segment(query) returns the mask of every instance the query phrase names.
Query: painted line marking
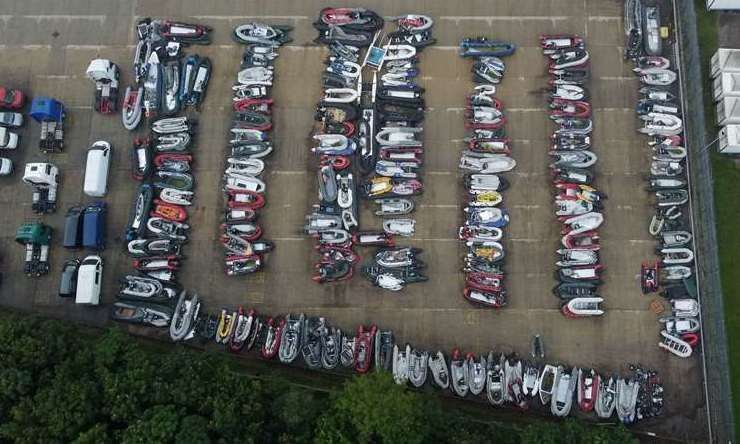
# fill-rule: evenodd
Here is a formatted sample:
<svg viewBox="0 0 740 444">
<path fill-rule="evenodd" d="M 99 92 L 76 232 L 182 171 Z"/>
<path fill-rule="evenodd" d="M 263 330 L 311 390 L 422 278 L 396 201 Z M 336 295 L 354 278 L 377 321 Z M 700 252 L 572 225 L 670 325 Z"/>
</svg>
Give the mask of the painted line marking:
<svg viewBox="0 0 740 444">
<path fill-rule="evenodd" d="M 192 16 L 193 18 L 201 20 L 233 20 L 256 19 L 291 20 L 308 20 L 309 16 L 299 15 L 228 15 L 199 15 L 197 16 Z"/>
<path fill-rule="evenodd" d="M 455 209 L 462 208 L 458 205 L 456 204 L 422 204 L 418 207 L 425 208 L 442 208 L 446 209 L 450 208 Z"/>
<path fill-rule="evenodd" d="M 40 79 L 57 80 L 74 79 L 76 79 L 80 76 L 74 75 L 63 75 L 41 74 L 36 74 L 35 77 Z"/>
<path fill-rule="evenodd" d="M 102 24 L 108 16 L 104 15 L 24 15 L 19 18 L 26 19 L 31 19 L 36 21 L 37 23 L 43 20 L 64 20 L 68 21 L 77 20 L 82 20 L 97 21 Z"/>
<path fill-rule="evenodd" d="M 280 170 L 274 170 L 270 172 L 272 173 L 270 174 L 287 175 L 303 175 L 308 174 L 308 171 L 300 171 Z"/>
<path fill-rule="evenodd" d="M 521 21 L 530 20 L 553 21 L 560 21 L 572 18 L 571 16 L 440 16 L 439 20 L 449 20 L 457 22 L 464 20 L 481 21 L 487 21 L 489 24 L 494 21 Z"/>
<path fill-rule="evenodd" d="M 635 81 L 640 79 L 636 76 L 601 76 L 603 77 L 598 77 L 599 80 L 603 80 L 608 81 L 612 80 L 619 81 Z"/>
</svg>

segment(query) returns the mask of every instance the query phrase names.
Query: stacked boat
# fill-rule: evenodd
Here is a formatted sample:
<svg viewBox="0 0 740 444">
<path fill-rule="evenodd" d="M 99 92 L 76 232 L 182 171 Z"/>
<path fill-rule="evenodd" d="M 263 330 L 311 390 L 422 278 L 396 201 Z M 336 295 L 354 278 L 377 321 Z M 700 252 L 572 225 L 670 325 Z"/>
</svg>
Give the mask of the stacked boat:
<svg viewBox="0 0 740 444">
<path fill-rule="evenodd" d="M 272 250 L 274 244 L 262 239 L 264 229 L 257 224 L 258 212 L 265 204 L 266 183 L 260 178 L 265 169 L 265 160 L 273 151 L 274 147 L 270 138 L 272 127 L 272 109 L 273 101 L 270 97 L 274 76 L 274 60 L 278 57 L 277 48 L 291 40 L 289 36 L 290 27 L 251 22 L 234 27 L 233 39 L 245 47 L 236 81 L 232 88 L 233 123 L 229 131 L 229 144 L 223 179 L 223 188 L 225 201 L 224 218 L 220 226 L 221 232 L 220 242 L 224 249 L 225 273 L 230 276 L 251 274 L 263 268 L 264 255 Z"/>
<path fill-rule="evenodd" d="M 598 229 L 603 222 L 602 201 L 607 197 L 595 188 L 593 168 L 597 161 L 597 156 L 592 150 L 592 134 L 593 128 L 592 113 L 588 90 L 585 85 L 590 77 L 589 55 L 582 38 L 576 35 L 541 35 L 540 46 L 548 60 L 549 85 L 548 102 L 550 118 L 557 126 L 551 137 L 552 143 L 549 153 L 551 160 L 550 167 L 553 178 L 555 213 L 562 226 L 561 246 L 556 251 L 557 257 L 555 278 L 560 282 L 552 291 L 561 301 L 561 311 L 566 317 L 573 318 L 603 315 L 603 311 L 600 305 L 603 300 L 598 293 L 603 267 L 599 258 L 599 238 Z"/>
<path fill-rule="evenodd" d="M 162 116 L 172 116 L 190 106 L 198 109 L 205 96 L 211 72 L 211 63 L 209 59 L 195 54 L 184 55 L 184 47 L 198 44 L 205 45 L 210 44 L 210 28 L 204 25 L 183 23 L 166 20 L 145 18 L 137 21 L 136 30 L 138 38 L 133 60 L 134 84 L 126 89 L 122 109 L 122 121 L 125 128 L 133 132 L 142 121 L 142 116 L 152 119 Z"/>
<path fill-rule="evenodd" d="M 292 313 L 274 316 L 259 314 L 253 309 L 240 307 L 207 313 L 199 296 L 182 291 L 177 294 L 175 310 L 171 312 L 171 322 L 164 322 L 161 317 L 121 313 L 118 320 L 156 327 L 168 327 L 172 341 L 196 340 L 214 342 L 235 353 L 253 351 L 264 359 L 315 369 L 332 370 L 346 369 L 361 374 L 371 370 L 391 372 L 396 383 L 421 388 L 428 385 L 463 398 L 485 397 L 491 405 L 498 407 L 510 406 L 520 410 L 535 409 L 549 409 L 554 416 L 564 417 L 576 410 L 606 421 L 616 416 L 627 425 L 644 418 L 660 415 L 663 407 L 663 386 L 656 372 L 629 365 L 630 373 L 624 376 L 608 375 L 591 368 L 583 368 L 521 360 L 514 355 L 491 351 L 478 355 L 454 349 L 448 357 L 442 350 L 432 351 L 397 341 L 391 330 L 384 330 L 373 324 L 345 330 L 333 325 L 324 317 Z"/>
<path fill-rule="evenodd" d="M 386 35 L 376 34 L 363 62 L 363 66 L 372 76 L 372 81 L 366 84 L 362 94 L 359 133 L 358 169 L 362 180 L 361 192 L 364 199 L 371 201 L 375 208 L 374 215 L 382 217 L 382 232 L 388 236 L 410 237 L 414 235 L 416 222 L 410 215 L 415 207 L 414 197 L 422 193 L 421 171 L 424 159 L 423 126 L 425 104 L 423 87 L 417 84 L 419 56 L 423 48 L 434 43 L 431 33 L 433 21 L 429 16 L 410 14 L 393 18 L 397 28 Z M 377 287 L 394 291 L 402 290 L 407 284 L 428 280 L 421 272 L 424 263 L 416 259 L 419 249 L 403 247 L 396 249 L 378 251 L 362 268 L 363 275 Z M 390 262 L 377 259 L 390 255 L 408 258 L 389 267 Z"/>
<path fill-rule="evenodd" d="M 509 214 L 503 206 L 503 192 L 509 185 L 503 174 L 514 169 L 517 163 L 511 156 L 510 140 L 505 133 L 506 118 L 502 102 L 495 95 L 497 88 L 504 76 L 505 64 L 502 58 L 514 54 L 516 47 L 510 43 L 479 37 L 464 39 L 460 44 L 460 56 L 473 59 L 472 72 L 475 86 L 468 98 L 465 110 L 466 128 L 468 132 L 458 167 L 464 171 L 467 202 L 463 211 L 465 220 L 459 231 L 459 238 L 467 246 L 467 253 L 464 259 L 465 285 L 463 295 L 471 303 L 478 306 L 497 308 L 504 306 L 507 301 L 504 279 L 503 263 L 505 252 L 502 244 L 503 230 L 509 223 Z"/>
<path fill-rule="evenodd" d="M 319 167 L 317 171 L 319 203 L 313 205 L 312 213 L 306 216 L 305 232 L 315 238 L 319 259 L 315 266 L 314 281 L 320 283 L 334 282 L 349 279 L 353 276 L 355 266 L 360 258 L 353 250 L 354 239 L 352 235 L 359 230 L 359 213 L 358 178 L 352 167 L 352 161 L 358 145 L 358 132 L 359 104 L 362 88 L 361 51 L 372 43 L 374 33 L 381 29 L 384 23 L 382 17 L 372 11 L 360 8 L 325 8 L 320 11 L 318 19 L 313 25 L 320 32 L 315 42 L 327 45 L 329 52 L 323 77 L 323 96 L 317 105 L 315 117 L 316 123 L 312 136 L 312 152 L 319 158 Z"/>
<path fill-rule="evenodd" d="M 679 101 L 678 73 L 672 68 L 671 60 L 663 55 L 663 47 L 659 36 L 660 16 L 657 6 L 645 6 L 638 0 L 629 0 L 625 6 L 625 30 L 627 41 L 625 57 L 631 59 L 634 65 L 633 70 L 640 80 L 639 99 L 636 110 L 641 126 L 637 131 L 648 136 L 651 159 L 647 190 L 655 194 L 655 212 L 649 224 L 649 231 L 657 240 L 656 252 L 660 260 L 644 262 L 641 267 L 641 288 L 645 294 L 659 292 L 670 303 L 670 315 L 659 318 L 662 328 L 658 346 L 679 357 L 688 358 L 700 341 L 700 310 L 694 273 L 694 256 L 689 209 L 689 195 L 686 160 L 687 150 L 682 146 L 683 126 Z"/>
<path fill-rule="evenodd" d="M 409 198 L 421 192 L 422 184 L 418 177 L 422 161 L 421 122 L 423 118 L 423 89 L 412 81 L 416 75 L 417 51 L 433 42 L 430 32 L 432 21 L 428 16 L 410 15 L 393 18 L 399 28 L 386 36 L 380 36 L 384 21 L 377 13 L 363 8 L 324 8 L 314 26 L 319 32 L 318 42 L 327 45 L 329 52 L 323 77 L 324 95 L 317 108 L 312 151 L 319 157 L 318 181 L 319 201 L 306 218 L 305 232 L 315 237 L 320 257 L 313 280 L 320 283 L 340 281 L 351 278 L 360 256 L 353 251 L 354 246 L 383 246 L 362 269 L 363 275 L 380 288 L 399 291 L 407 284 L 427 279 L 420 272 L 421 261 L 416 258 L 420 250 L 405 248 L 394 249 L 394 236 L 412 236 L 415 228 L 415 220 L 406 216 L 414 210 L 414 202 Z M 381 230 L 361 231 L 358 215 L 361 196 L 376 203 L 375 214 L 384 217 Z M 373 82 L 363 83 L 363 69 L 372 74 Z M 380 257 L 394 260 L 377 261 Z"/>
<path fill-rule="evenodd" d="M 188 207 L 193 205 L 195 181 L 192 173 L 196 121 L 185 116 L 191 108 L 198 110 L 206 94 L 212 66 L 208 58 L 183 53 L 184 47 L 193 44 L 208 44 L 210 40 L 210 27 L 155 19 L 144 19 L 139 21 L 136 28 L 139 40 L 135 50 L 134 71 L 136 83 L 141 86 L 128 89 L 123 108 L 123 123 L 127 129 L 134 130 L 144 117 L 149 123 L 149 135 L 135 137 L 131 151 L 132 177 L 141 182 L 129 215 L 125 236 L 126 248 L 133 261 L 135 271 L 121 278 L 118 299 L 113 308 L 112 317 L 139 316 L 164 325 L 169 324 L 178 290 L 176 272 L 181 266 L 183 246 L 188 238 Z"/>
</svg>

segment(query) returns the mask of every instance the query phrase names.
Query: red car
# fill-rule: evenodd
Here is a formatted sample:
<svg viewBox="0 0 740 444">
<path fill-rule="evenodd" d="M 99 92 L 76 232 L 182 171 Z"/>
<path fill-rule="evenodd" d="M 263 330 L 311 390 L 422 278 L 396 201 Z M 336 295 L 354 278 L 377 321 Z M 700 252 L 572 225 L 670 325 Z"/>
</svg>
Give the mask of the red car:
<svg viewBox="0 0 740 444">
<path fill-rule="evenodd" d="M 25 97 L 22 91 L 17 89 L 11 89 L 0 87 L 0 108 L 14 109 L 18 109 L 22 108 L 25 102 Z"/>
</svg>

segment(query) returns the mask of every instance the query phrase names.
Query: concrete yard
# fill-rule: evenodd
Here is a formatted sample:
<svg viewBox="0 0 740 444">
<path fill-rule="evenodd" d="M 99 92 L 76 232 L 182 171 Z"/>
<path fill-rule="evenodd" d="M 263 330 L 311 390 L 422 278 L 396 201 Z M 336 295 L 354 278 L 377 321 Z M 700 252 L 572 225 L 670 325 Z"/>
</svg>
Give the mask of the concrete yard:
<svg viewBox="0 0 740 444">
<path fill-rule="evenodd" d="M 210 310 L 244 305 L 269 314 L 293 312 L 320 314 L 345 330 L 372 323 L 394 331 L 398 340 L 421 348 L 486 352 L 491 349 L 528 355 L 532 334 L 543 335 L 548 361 L 594 367 L 604 372 L 626 372 L 628 362 L 658 369 L 666 384 L 666 410 L 663 418 L 642 422 L 636 428 L 679 439 L 703 440 L 707 430 L 700 353 L 684 361 L 657 349 L 659 325 L 639 287 L 639 263 L 653 257 L 654 242 L 646 229 L 653 208 L 645 188 L 650 156 L 645 139 L 635 132 L 638 81 L 622 58 L 623 32 L 621 0 L 512 0 L 451 2 L 436 0 L 399 2 L 390 0 L 357 2 L 387 17 L 414 11 L 435 18 L 433 33 L 439 42 L 421 53 L 420 69 L 426 94 L 424 193 L 417 202 L 417 235 L 408 243 L 423 248 L 429 282 L 412 285 L 399 294 L 378 290 L 357 274 L 350 282 L 320 286 L 310 281 L 314 257 L 313 242 L 301 233 L 304 216 L 316 200 L 316 160 L 309 150 L 309 136 L 319 95 L 325 50 L 313 43 L 312 21 L 327 3 L 322 1 L 169 1 L 4 0 L 0 24 L 0 85 L 22 88 L 31 95 L 52 95 L 68 105 L 67 144 L 64 154 L 40 155 L 36 122 L 22 129 L 22 147 L 8 155 L 16 164 L 16 174 L 0 179 L 0 270 L 3 275 L 0 305 L 98 324 L 109 323 L 107 307 L 84 308 L 56 296 L 60 266 L 72 254 L 62 249 L 60 235 L 54 240 L 51 274 L 37 279 L 22 276 L 23 248 L 13 242 L 14 231 L 23 221 L 38 218 L 31 211 L 31 189 L 20 182 L 24 163 L 46 159 L 59 165 L 62 175 L 58 212 L 40 218 L 60 232 L 67 207 L 90 200 L 81 193 L 86 148 L 97 139 L 110 140 L 115 151 L 106 201 L 110 207 L 103 300 L 114 301 L 118 278 L 130 270 L 130 258 L 123 253 L 122 234 L 137 184 L 130 176 L 129 150 L 134 136 L 122 128 L 119 115 L 107 118 L 93 111 L 93 84 L 83 76 L 89 60 L 99 55 L 121 65 L 123 90 L 130 80 L 135 20 L 144 17 L 166 17 L 212 25 L 214 44 L 187 49 L 213 59 L 213 74 L 199 121 L 195 155 L 196 203 L 190 212 L 191 239 L 185 248 L 186 262 L 179 275 L 184 286 L 199 292 Z M 546 63 L 537 44 L 539 33 L 578 33 L 585 38 L 591 54 L 592 78 L 590 88 L 595 113 L 594 151 L 599 155 L 597 187 L 608 194 L 601 236 L 601 258 L 607 269 L 602 290 L 607 314 L 599 319 L 568 320 L 559 312 L 559 301 L 552 293 L 560 227 L 553 213 L 547 151 L 551 128 L 546 111 Z M 503 197 L 512 217 L 506 232 L 508 307 L 498 311 L 477 309 L 462 299 L 462 247 L 456 236 L 464 200 L 457 164 L 464 132 L 462 111 L 466 94 L 471 90 L 470 62 L 457 56 L 457 44 L 463 37 L 481 35 L 512 41 L 521 47 L 507 61 L 507 72 L 498 94 L 505 104 L 517 168 L 506 176 L 512 184 Z M 239 66 L 242 48 L 230 39 L 233 26 L 253 19 L 294 25 L 293 42 L 280 50 L 273 93 L 276 149 L 266 169 L 268 207 L 260 214 L 267 238 L 276 241 L 277 250 L 268 256 L 266 270 L 251 277 L 231 278 L 224 276 L 218 230 L 223 206 L 220 184 L 231 113 L 231 85 Z M 365 203 L 361 221 L 363 228 L 380 227 Z"/>
</svg>

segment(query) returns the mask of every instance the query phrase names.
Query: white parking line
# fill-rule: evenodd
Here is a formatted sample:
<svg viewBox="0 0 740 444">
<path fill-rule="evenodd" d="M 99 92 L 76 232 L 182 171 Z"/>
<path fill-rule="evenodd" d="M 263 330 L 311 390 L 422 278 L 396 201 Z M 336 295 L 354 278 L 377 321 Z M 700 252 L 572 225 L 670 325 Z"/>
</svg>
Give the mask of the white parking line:
<svg viewBox="0 0 740 444">
<path fill-rule="evenodd" d="M 305 175 L 309 173 L 306 171 L 300 171 L 280 170 L 274 170 L 270 172 L 270 174 L 287 175 Z"/>
<path fill-rule="evenodd" d="M 427 171 L 429 172 L 425 172 L 425 174 L 430 175 L 437 175 L 446 176 L 451 175 L 454 173 L 451 171 Z"/>
<path fill-rule="evenodd" d="M 548 21 L 560 21 L 572 18 L 571 16 L 440 16 L 438 20 L 449 20 L 457 22 L 465 20 L 476 21 L 485 21 L 489 23 L 496 21 L 527 21 L 531 20 Z"/>
<path fill-rule="evenodd" d="M 592 21 L 618 21 L 622 19 L 622 17 L 620 16 L 589 16 L 588 15 L 587 20 Z"/>
<path fill-rule="evenodd" d="M 603 80 L 610 81 L 608 80 L 623 81 L 639 81 L 639 77 L 635 76 L 601 76 L 603 77 L 598 77 L 599 80 Z"/>
<path fill-rule="evenodd" d="M 31 19 L 36 21 L 37 23 L 44 20 L 64 20 L 68 21 L 77 20 L 82 20 L 97 21 L 102 24 L 106 19 L 107 15 L 24 15 L 20 18 L 27 19 Z"/>
<path fill-rule="evenodd" d="M 239 20 L 254 19 L 277 20 L 308 20 L 309 16 L 297 15 L 225 15 L 199 15 L 197 16 L 192 16 L 192 18 L 203 20 Z"/>
<path fill-rule="evenodd" d="M 421 204 L 420 207 L 423 208 L 436 208 L 451 209 L 455 209 L 460 208 L 460 206 L 456 204 Z"/>
<path fill-rule="evenodd" d="M 41 74 L 37 74 L 33 76 L 40 79 L 56 80 L 75 79 L 76 79 L 80 76 L 74 75 L 59 75 Z"/>
</svg>

